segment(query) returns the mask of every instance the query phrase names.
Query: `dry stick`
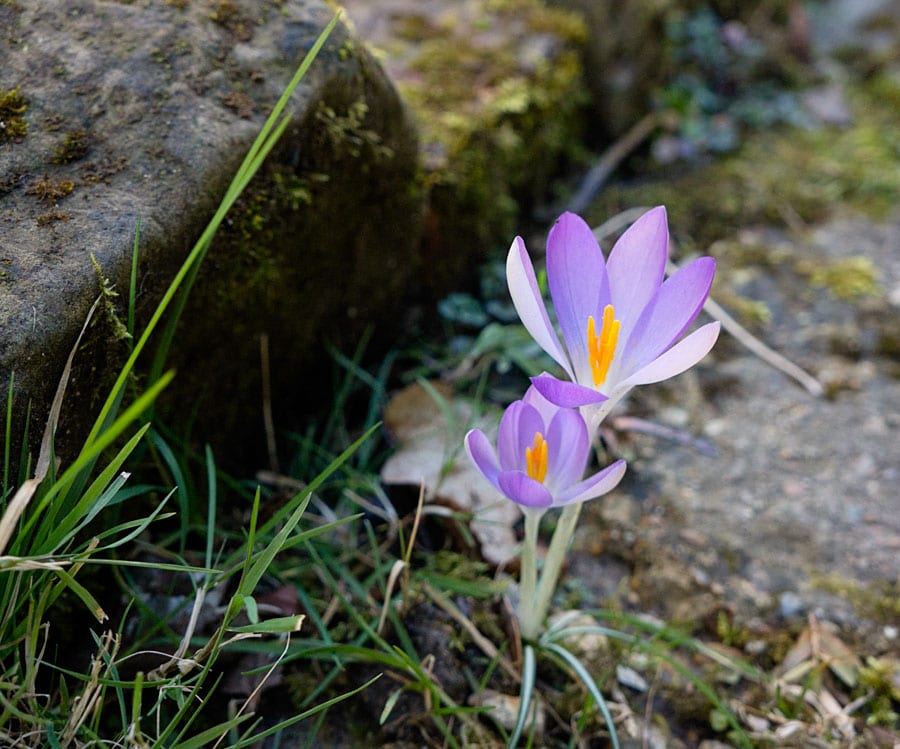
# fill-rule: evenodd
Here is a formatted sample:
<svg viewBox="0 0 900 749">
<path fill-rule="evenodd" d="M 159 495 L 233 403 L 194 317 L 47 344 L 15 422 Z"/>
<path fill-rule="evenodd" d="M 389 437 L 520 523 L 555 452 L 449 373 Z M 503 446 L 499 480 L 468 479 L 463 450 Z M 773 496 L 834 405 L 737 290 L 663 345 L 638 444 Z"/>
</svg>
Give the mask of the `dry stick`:
<svg viewBox="0 0 900 749">
<path fill-rule="evenodd" d="M 620 139 L 607 150 L 585 176 L 577 192 L 569 202 L 567 208 L 574 213 L 583 213 L 619 164 L 647 138 L 658 127 L 664 124 L 667 118 L 663 113 L 653 112 L 644 116 Z"/>
<path fill-rule="evenodd" d="M 703 308 L 710 316 L 721 322 L 723 328 L 754 354 L 767 363 L 792 378 L 805 388 L 810 394 L 816 397 L 821 397 L 824 393 L 824 388 L 817 379 L 779 353 L 769 347 L 742 326 L 712 298 L 708 296 Z M 667 273 L 671 275 L 679 269 L 670 259 L 667 263 Z"/>
<path fill-rule="evenodd" d="M 521 674 L 515 668 L 509 660 L 501 655 L 495 645 L 477 629 L 476 625 L 467 618 L 452 602 L 425 582 L 422 589 L 432 600 L 436 604 L 456 621 L 469 635 L 472 639 L 473 643 L 477 646 L 491 659 L 497 659 L 503 670 L 517 682 L 521 682 Z"/>
<path fill-rule="evenodd" d="M 381 635 L 389 610 L 394 588 L 401 574 L 406 571 L 407 575 L 401 583 L 402 592 L 405 596 L 408 579 L 408 573 L 411 557 L 423 511 L 425 492 L 425 485 L 424 480 L 420 485 L 420 491 L 412 528 L 406 551 L 402 560 L 396 560 L 392 566 L 385 588 L 383 605 L 376 632 Z"/>
<path fill-rule="evenodd" d="M 33 478 L 25 481 L 13 497 L 0 521 L 0 555 L 5 550 L 22 514 L 39 486 L 46 476 L 50 465 L 53 438 L 56 431 L 60 413 L 74 358 L 83 336 L 102 297 L 98 296 L 88 313 L 82 328 L 71 350 L 59 382 L 47 419 Z"/>
<path fill-rule="evenodd" d="M 724 329 L 755 355 L 774 368 L 782 372 L 796 381 L 812 395 L 820 398 L 824 392 L 824 388 L 818 380 L 782 355 L 770 348 L 741 325 L 710 296 L 702 308 L 714 319 L 719 321 Z M 649 209 L 645 207 L 636 207 L 618 214 L 592 231 L 599 241 L 627 226 Z M 666 273 L 670 276 L 678 270 L 678 265 L 667 259 Z"/>
</svg>

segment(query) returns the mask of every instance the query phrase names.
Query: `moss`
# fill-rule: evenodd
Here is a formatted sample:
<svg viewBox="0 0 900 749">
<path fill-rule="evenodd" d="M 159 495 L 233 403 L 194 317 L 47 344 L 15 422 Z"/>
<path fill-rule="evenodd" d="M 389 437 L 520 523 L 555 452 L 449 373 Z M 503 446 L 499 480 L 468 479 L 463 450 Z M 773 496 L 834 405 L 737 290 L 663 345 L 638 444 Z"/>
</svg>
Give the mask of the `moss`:
<svg viewBox="0 0 900 749">
<path fill-rule="evenodd" d="M 27 136 L 28 124 L 23 115 L 27 110 L 27 102 L 21 91 L 21 87 L 16 87 L 12 89 L 0 89 L 0 143 L 12 141 Z"/>
<path fill-rule="evenodd" d="M 61 143 L 54 148 L 54 155 L 53 162 L 57 164 L 65 164 L 74 162 L 84 158 L 90 150 L 92 143 L 92 139 L 90 135 L 87 131 L 79 129 L 67 133 Z"/>
<path fill-rule="evenodd" d="M 252 38 L 255 23 L 253 19 L 242 13 L 235 3 L 230 0 L 220 0 L 215 5 L 209 16 L 212 21 L 226 29 L 239 41 L 246 41 Z"/>
<path fill-rule="evenodd" d="M 845 300 L 854 300 L 877 295 L 881 290 L 877 269 L 871 258 L 864 256 L 849 256 L 807 269 L 801 266 L 800 271 L 806 270 L 812 284 L 816 286 L 826 288 L 836 297 Z"/>
<path fill-rule="evenodd" d="M 95 271 L 106 317 L 111 329 L 114 339 L 118 341 L 131 339 L 131 335 L 128 331 L 127 327 L 121 319 L 117 310 L 116 300 L 119 295 L 109 278 L 104 274 L 103 270 L 95 256 L 91 252 L 90 259 Z"/>
<path fill-rule="evenodd" d="M 517 220 L 538 200 L 547 198 L 548 186 L 566 162 L 578 158 L 588 96 L 582 77 L 581 48 L 587 30 L 578 15 L 549 7 L 538 0 L 509 2 L 483 1 L 454 7 L 435 19 L 425 13 L 396 22 L 387 52 L 392 58 L 405 60 L 403 72 L 393 77 L 419 122 L 424 157 L 423 174 L 431 209 L 425 244 L 446 257 L 459 257 L 460 266 L 449 271 L 457 280 L 470 264 L 471 248 L 504 245 L 515 232 Z M 553 36 L 548 48 L 521 43 L 545 34 Z M 441 288 L 443 279 L 434 277 L 434 287 Z"/>
<path fill-rule="evenodd" d="M 339 113 L 322 101 L 316 109 L 315 120 L 323 126 L 323 131 L 336 155 L 348 155 L 356 159 L 365 156 L 367 161 L 371 158 L 371 163 L 378 163 L 393 156 L 392 150 L 383 145 L 380 134 L 364 126 L 369 111 L 365 99 L 359 98 L 350 104 L 344 113 Z"/>
<path fill-rule="evenodd" d="M 74 191 L 75 185 L 71 180 L 54 180 L 44 177 L 34 182 L 26 189 L 26 193 L 33 195 L 46 202 L 55 202 L 68 196 Z"/>
<path fill-rule="evenodd" d="M 813 586 L 824 591 L 839 595 L 849 601 L 861 616 L 883 624 L 895 624 L 900 616 L 900 581 L 877 581 L 864 586 L 862 583 L 832 575 L 814 578 L 810 581 Z"/>
<path fill-rule="evenodd" d="M 39 226 L 44 226 L 63 221 L 67 221 L 71 219 L 71 214 L 54 209 L 46 213 L 37 216 L 35 220 Z"/>
</svg>

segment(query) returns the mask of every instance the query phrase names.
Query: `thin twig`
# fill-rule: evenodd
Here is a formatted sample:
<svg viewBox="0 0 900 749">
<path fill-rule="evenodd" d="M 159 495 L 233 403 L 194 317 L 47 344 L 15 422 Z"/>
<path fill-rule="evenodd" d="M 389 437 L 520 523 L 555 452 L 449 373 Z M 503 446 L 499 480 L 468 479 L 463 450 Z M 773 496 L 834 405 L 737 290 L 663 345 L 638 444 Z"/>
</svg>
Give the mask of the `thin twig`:
<svg viewBox="0 0 900 749">
<path fill-rule="evenodd" d="M 620 163 L 644 141 L 656 129 L 665 122 L 664 114 L 652 111 L 641 119 L 602 155 L 585 176 L 578 190 L 568 203 L 567 209 L 575 213 L 583 213 Z"/>
<path fill-rule="evenodd" d="M 496 646 L 478 630 L 476 626 L 448 599 L 429 585 L 428 583 L 424 583 L 423 590 L 432 600 L 436 604 L 456 621 L 469 635 L 474 643 L 478 647 L 491 659 L 496 659 L 505 672 L 517 682 L 521 682 L 521 674 L 517 671 L 509 660 L 500 654 Z"/>
<path fill-rule="evenodd" d="M 710 297 L 706 301 L 703 308 L 710 316 L 721 322 L 723 328 L 755 355 L 767 363 L 795 380 L 813 396 L 820 397 L 824 394 L 824 389 L 821 383 L 814 377 L 779 353 L 769 347 L 740 324 L 714 300 Z M 671 275 L 677 268 L 673 262 L 667 261 L 667 272 Z"/>
</svg>

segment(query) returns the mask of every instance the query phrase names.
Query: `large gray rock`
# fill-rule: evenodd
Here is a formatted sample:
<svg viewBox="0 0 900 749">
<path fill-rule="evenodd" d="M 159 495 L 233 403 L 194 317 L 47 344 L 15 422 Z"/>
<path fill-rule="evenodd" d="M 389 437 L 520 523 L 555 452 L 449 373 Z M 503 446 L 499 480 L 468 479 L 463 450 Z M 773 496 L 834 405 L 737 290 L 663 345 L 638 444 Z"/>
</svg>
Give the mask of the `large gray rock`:
<svg viewBox="0 0 900 749">
<path fill-rule="evenodd" d="M 265 117 L 333 12 L 317 0 L 289 0 L 275 4 L 235 0 L 127 4 L 94 0 L 49 0 L 39 3 L 4 3 L 0 10 L 2 87 L 14 87 L 27 108 L 16 114 L 28 132 L 0 129 L 0 385 L 3 393 L 14 371 L 17 431 L 27 402 L 32 400 L 32 434 L 39 432 L 67 353 L 100 286 L 91 254 L 120 293 L 118 313 L 123 316 L 135 229 L 141 219 L 138 319 L 144 321 L 205 226 Z M 255 452 L 261 444 L 259 337 L 269 335 L 274 405 L 283 425 L 294 408 L 317 397 L 314 376 L 303 382 L 297 373 L 331 371 L 320 363 L 322 339 L 353 345 L 369 323 L 398 321 L 403 307 L 397 303 L 416 271 L 421 211 L 416 135 L 392 86 L 366 51 L 339 26 L 293 98 L 295 115 L 280 144 L 215 239 L 176 334 L 172 361 L 180 370 L 168 406 L 197 414 L 196 436 L 225 444 L 238 433 L 240 449 Z M 109 379 L 128 349 L 114 337 L 115 326 L 101 315 L 91 332 L 69 391 L 70 416 L 63 422 L 62 442 L 71 448 L 105 396 Z"/>
</svg>

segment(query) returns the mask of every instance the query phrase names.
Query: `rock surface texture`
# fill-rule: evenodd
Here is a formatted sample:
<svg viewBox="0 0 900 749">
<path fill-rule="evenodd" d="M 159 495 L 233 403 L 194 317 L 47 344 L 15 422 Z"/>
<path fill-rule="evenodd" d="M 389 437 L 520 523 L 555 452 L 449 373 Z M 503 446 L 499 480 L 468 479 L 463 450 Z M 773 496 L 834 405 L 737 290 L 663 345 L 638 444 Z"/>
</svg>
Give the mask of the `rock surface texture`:
<svg viewBox="0 0 900 749">
<path fill-rule="evenodd" d="M 14 371 L 17 433 L 28 401 L 33 403 L 33 433 L 39 432 L 65 358 L 100 287 L 91 256 L 119 293 L 118 312 L 123 318 L 135 231 L 141 221 L 137 308 L 138 328 L 201 233 L 263 121 L 333 12 L 318 0 L 275 2 L 156 2 L 133 4 L 95 0 L 49 0 L 39 3 L 4 3 L 0 9 L 2 85 L 15 87 L 19 132 L 4 129 L 0 141 L 0 388 L 4 393 Z M 175 338 L 174 365 L 180 369 L 169 404 L 197 413 L 206 434 L 214 439 L 241 433 L 247 445 L 261 430 L 260 335 L 269 336 L 275 408 L 288 408 L 311 394 L 314 377 L 304 384 L 298 376 L 323 338 L 352 343 L 373 319 L 398 319 L 397 300 L 416 271 L 421 203 L 417 182 L 417 139 L 404 107 L 376 62 L 339 26 L 291 101 L 296 114 L 282 140 L 214 240 Z M 104 379 L 127 348 L 113 337 L 114 325 L 100 314 L 90 333 L 68 396 L 82 418 L 90 418 L 106 393 Z M 63 421 L 78 433 L 78 418 Z"/>
</svg>

